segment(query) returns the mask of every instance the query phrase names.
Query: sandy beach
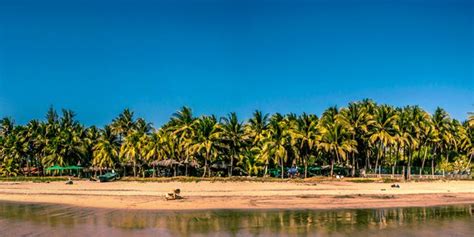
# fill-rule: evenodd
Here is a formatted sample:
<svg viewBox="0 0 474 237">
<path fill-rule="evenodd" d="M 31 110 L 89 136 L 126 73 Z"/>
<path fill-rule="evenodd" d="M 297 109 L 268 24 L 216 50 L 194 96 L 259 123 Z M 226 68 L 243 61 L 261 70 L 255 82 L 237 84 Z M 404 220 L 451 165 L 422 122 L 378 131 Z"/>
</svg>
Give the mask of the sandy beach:
<svg viewBox="0 0 474 237">
<path fill-rule="evenodd" d="M 167 182 L 163 183 L 145 182 L 119 182 L 101 183 L 85 181 L 75 181 L 73 185 L 66 185 L 62 182 L 41 183 L 23 182 L 0 182 L 0 201 L 10 201 L 34 203 L 45 203 L 64 204 L 85 207 L 124 209 L 166 210 L 234 209 L 322 209 L 351 208 L 374 208 L 448 205 L 457 204 L 474 204 L 474 181 L 448 181 L 400 183 L 401 188 L 391 188 L 389 183 L 361 183 L 325 181 L 316 183 L 272 182 Z M 181 188 L 183 200 L 164 201 L 163 194 L 175 188 Z"/>
</svg>

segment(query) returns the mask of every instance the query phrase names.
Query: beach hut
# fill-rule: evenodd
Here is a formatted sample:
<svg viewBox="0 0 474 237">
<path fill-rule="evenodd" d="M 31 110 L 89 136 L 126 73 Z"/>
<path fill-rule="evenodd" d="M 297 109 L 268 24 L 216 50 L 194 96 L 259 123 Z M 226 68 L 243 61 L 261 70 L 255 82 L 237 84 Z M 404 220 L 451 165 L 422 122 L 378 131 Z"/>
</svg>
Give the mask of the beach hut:
<svg viewBox="0 0 474 237">
<path fill-rule="evenodd" d="M 176 176 L 177 170 L 177 166 L 181 164 L 181 163 L 173 159 L 165 159 L 167 160 L 163 160 L 156 162 L 156 166 L 159 166 L 168 168 L 172 168 L 173 170 L 173 176 Z"/>
<path fill-rule="evenodd" d="M 57 165 L 56 165 L 46 168 L 46 171 L 50 173 L 50 175 L 52 171 L 56 171 L 59 172 L 60 175 L 62 175 L 62 172 L 64 169 L 65 168 Z"/>
<path fill-rule="evenodd" d="M 167 167 L 171 167 L 175 165 L 179 165 L 180 163 L 177 161 L 173 159 L 165 159 L 167 160 L 163 160 L 156 162 L 157 167 L 158 166 Z"/>
<path fill-rule="evenodd" d="M 199 169 L 200 167 L 199 163 L 195 160 L 188 161 L 190 160 L 186 159 L 183 163 L 185 167 L 185 176 L 189 175 L 188 174 L 188 167 L 194 168 L 195 169 Z"/>
</svg>

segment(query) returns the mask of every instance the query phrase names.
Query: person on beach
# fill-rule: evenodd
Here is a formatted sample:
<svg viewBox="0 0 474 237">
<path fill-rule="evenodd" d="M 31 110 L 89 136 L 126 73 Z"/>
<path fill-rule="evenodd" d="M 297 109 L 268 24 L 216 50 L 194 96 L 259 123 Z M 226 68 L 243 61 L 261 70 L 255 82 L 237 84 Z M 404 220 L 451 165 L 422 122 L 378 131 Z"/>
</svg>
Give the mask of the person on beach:
<svg viewBox="0 0 474 237">
<path fill-rule="evenodd" d="M 165 199 L 168 200 L 174 200 L 183 198 L 179 195 L 180 193 L 180 189 L 175 189 L 171 192 L 169 192 L 165 194 Z"/>
<path fill-rule="evenodd" d="M 69 177 L 65 184 L 70 185 L 74 184 L 73 183 L 72 179 Z"/>
</svg>

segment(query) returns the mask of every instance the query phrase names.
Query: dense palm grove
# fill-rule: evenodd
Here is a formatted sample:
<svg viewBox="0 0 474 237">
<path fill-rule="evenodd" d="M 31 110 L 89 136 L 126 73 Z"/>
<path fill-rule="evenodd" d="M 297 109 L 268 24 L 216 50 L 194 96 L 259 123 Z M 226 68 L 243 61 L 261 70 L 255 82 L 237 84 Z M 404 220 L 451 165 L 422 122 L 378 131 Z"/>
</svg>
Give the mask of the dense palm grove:
<svg viewBox="0 0 474 237">
<path fill-rule="evenodd" d="M 364 100 L 340 109 L 333 107 L 329 108 L 319 117 L 313 114 L 265 114 L 256 110 L 247 122 L 240 121 L 235 113 L 219 119 L 214 116 L 194 117 L 190 108 L 184 107 L 173 115 L 168 123 L 157 129 L 141 118 L 135 119 L 133 112 L 127 109 L 104 128 L 86 127 L 77 121 L 72 111 L 63 110 L 60 117 L 54 109 L 49 110 L 44 121 L 33 120 L 25 125 L 15 125 L 11 119 L 5 118 L 0 121 L 0 176 L 32 175 L 31 170 L 37 169 L 36 175 L 46 175 L 45 169 L 54 165 L 60 166 L 79 165 L 100 172 L 113 169 L 118 170 L 124 175 L 145 176 L 179 175 L 194 176 L 230 176 L 234 175 L 267 176 L 272 173 L 282 177 L 288 176 L 288 167 L 300 167 L 302 178 L 313 174 L 314 166 L 327 170 L 324 174 L 333 175 L 338 168 L 346 170 L 348 175 L 355 176 L 365 173 L 401 173 L 402 166 L 407 175 L 427 175 L 470 172 L 472 158 L 474 154 L 474 115 L 470 113 L 467 120 L 463 122 L 453 119 L 440 107 L 431 115 L 416 105 L 399 108 L 388 105 L 379 105 L 370 100 Z"/>
</svg>

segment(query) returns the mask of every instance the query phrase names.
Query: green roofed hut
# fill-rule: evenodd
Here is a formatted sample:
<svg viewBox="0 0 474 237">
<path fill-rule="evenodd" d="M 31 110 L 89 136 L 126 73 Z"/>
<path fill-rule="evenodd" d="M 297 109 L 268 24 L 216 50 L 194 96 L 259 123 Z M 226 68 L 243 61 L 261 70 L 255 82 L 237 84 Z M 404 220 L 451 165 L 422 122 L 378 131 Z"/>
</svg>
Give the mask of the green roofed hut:
<svg viewBox="0 0 474 237">
<path fill-rule="evenodd" d="M 47 168 L 46 167 L 46 171 L 50 172 L 55 171 L 59 171 L 59 173 L 61 176 L 64 170 L 69 171 L 70 176 L 74 170 L 76 172 L 74 173 L 78 176 L 80 175 L 80 171 L 83 170 L 83 167 L 79 166 L 74 166 L 76 165 L 63 167 L 61 166 L 55 165 Z"/>
</svg>

